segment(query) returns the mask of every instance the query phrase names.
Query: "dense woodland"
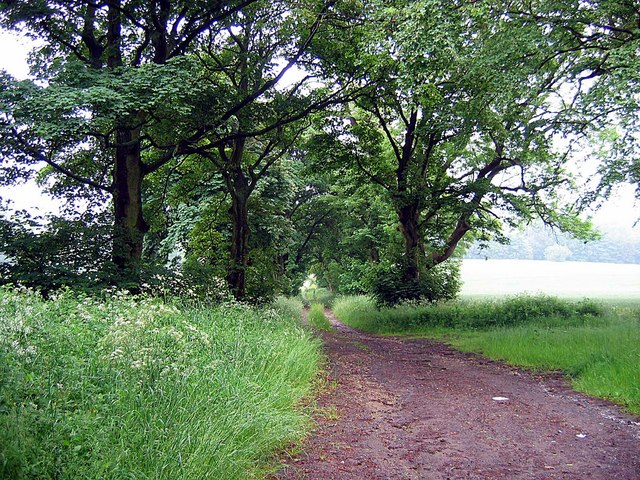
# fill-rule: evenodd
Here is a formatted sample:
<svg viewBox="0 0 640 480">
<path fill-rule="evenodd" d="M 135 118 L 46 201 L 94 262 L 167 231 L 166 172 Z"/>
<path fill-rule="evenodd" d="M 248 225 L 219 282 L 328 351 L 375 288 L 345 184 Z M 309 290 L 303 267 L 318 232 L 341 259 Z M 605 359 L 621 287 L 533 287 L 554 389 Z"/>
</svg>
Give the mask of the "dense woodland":
<svg viewBox="0 0 640 480">
<path fill-rule="evenodd" d="M 295 290 L 311 271 L 333 292 L 377 294 L 390 303 L 403 299 L 451 297 L 457 289 L 456 264 L 450 260 L 474 241 L 503 240 L 506 229 L 539 220 L 582 241 L 594 238 L 591 225 L 579 217 L 583 209 L 607 196 L 618 182 L 639 183 L 640 164 L 637 160 L 640 6 L 633 0 L 477 1 L 422 0 L 144 1 L 130 0 L 0 1 L 0 25 L 38 39 L 42 46 L 31 55 L 32 80 L 19 81 L 0 72 L 0 180 L 7 185 L 34 178 L 55 195 L 69 200 L 62 217 L 39 219 L 6 210 L 0 221 L 1 282 L 32 286 L 46 293 L 65 285 L 92 290 L 111 285 L 132 290 L 220 298 L 228 292 L 239 300 L 258 301 Z M 600 166 L 586 194 L 577 195 L 574 156 L 587 145 Z"/>
</svg>

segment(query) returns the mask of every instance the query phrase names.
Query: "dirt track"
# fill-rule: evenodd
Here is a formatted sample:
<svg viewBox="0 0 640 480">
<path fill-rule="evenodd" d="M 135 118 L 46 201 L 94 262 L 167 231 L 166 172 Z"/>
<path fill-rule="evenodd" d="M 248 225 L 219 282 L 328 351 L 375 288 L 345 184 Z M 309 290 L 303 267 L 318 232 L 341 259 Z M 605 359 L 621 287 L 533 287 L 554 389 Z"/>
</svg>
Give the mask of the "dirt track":
<svg viewBox="0 0 640 480">
<path fill-rule="evenodd" d="M 637 419 L 621 414 L 613 405 L 572 392 L 560 376 L 538 376 L 472 355 L 460 353 L 434 341 L 384 338 L 363 334 L 342 325 L 332 318 L 336 332 L 323 334 L 332 378 L 338 386 L 318 401 L 329 415 L 318 419 L 318 428 L 306 442 L 300 455 L 291 460 L 276 478 L 285 479 L 562 479 L 640 479 L 640 424 Z M 493 397 L 509 398 L 501 401 Z"/>
</svg>

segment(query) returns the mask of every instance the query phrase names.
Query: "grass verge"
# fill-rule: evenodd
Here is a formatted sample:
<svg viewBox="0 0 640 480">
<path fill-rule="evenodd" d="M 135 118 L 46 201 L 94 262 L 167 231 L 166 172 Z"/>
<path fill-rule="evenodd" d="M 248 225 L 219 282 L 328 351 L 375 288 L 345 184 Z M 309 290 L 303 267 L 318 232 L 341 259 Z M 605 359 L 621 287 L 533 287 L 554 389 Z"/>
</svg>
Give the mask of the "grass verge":
<svg viewBox="0 0 640 480">
<path fill-rule="evenodd" d="M 640 414 L 640 309 L 630 303 L 600 305 L 590 301 L 566 301 L 547 296 L 537 297 L 520 296 L 501 300 L 467 302 L 461 301 L 443 305 L 411 306 L 377 310 L 371 301 L 363 297 L 350 297 L 337 300 L 333 311 L 340 320 L 356 328 L 375 333 L 434 337 L 445 341 L 460 350 L 474 352 L 515 365 L 537 370 L 562 370 L 571 378 L 574 388 L 589 394 L 609 399 L 624 406 L 632 413 Z"/>
<path fill-rule="evenodd" d="M 319 330 L 330 331 L 332 327 L 330 322 L 325 315 L 324 310 L 324 305 L 317 303 L 311 305 L 308 316 L 308 319 L 311 326 Z"/>
<path fill-rule="evenodd" d="M 74 478 L 237 479 L 258 478 L 268 472 L 273 452 L 303 435 L 309 427 L 308 418 L 295 407 L 309 392 L 320 359 L 319 344 L 299 324 L 300 302 L 280 300 L 270 308 L 254 309 L 237 304 L 210 308 L 179 308 L 148 299 L 118 296 L 102 301 L 65 293 L 48 302 L 31 293 L 0 289 L 0 478 Z"/>
</svg>

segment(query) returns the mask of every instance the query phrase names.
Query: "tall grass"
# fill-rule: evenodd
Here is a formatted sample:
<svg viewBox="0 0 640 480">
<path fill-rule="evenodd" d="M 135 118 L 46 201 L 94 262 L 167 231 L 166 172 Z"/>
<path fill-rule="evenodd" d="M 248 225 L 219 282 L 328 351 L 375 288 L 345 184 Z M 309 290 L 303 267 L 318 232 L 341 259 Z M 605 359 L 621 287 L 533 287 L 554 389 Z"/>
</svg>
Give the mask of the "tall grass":
<svg viewBox="0 0 640 480">
<path fill-rule="evenodd" d="M 539 296 L 533 297 L 522 295 L 501 300 L 470 302 L 459 301 L 440 304 L 412 305 L 402 305 L 398 307 L 377 309 L 372 301 L 365 297 L 343 297 L 335 302 L 334 311 L 337 317 L 355 328 L 379 334 L 420 334 L 451 329 L 481 329 L 522 325 L 534 321 L 539 324 L 551 325 L 569 325 L 598 324 L 605 310 L 599 304 L 588 300 L 574 301 L 562 300 L 548 296 Z"/>
<path fill-rule="evenodd" d="M 612 400 L 625 406 L 632 412 L 640 415 L 640 311 L 634 302 L 608 303 L 603 307 L 591 301 L 566 301 L 547 296 L 537 297 L 520 296 L 501 300 L 467 302 L 461 301 L 443 305 L 411 306 L 406 305 L 393 309 L 377 310 L 371 301 L 363 297 L 342 298 L 335 303 L 334 312 L 339 319 L 355 328 L 385 334 L 430 336 L 446 340 L 458 349 L 475 352 L 516 365 L 539 370 L 562 370 L 571 377 L 574 387 L 581 391 Z"/>
<path fill-rule="evenodd" d="M 325 315 L 324 311 L 324 307 L 321 303 L 316 303 L 310 306 L 308 317 L 309 322 L 311 326 L 317 329 L 327 331 L 333 329 L 330 322 Z"/>
<path fill-rule="evenodd" d="M 319 359 L 319 345 L 299 325 L 299 305 L 280 301 L 273 307 L 256 310 L 240 305 L 182 310 L 150 299 L 115 296 L 105 302 L 65 293 L 48 302 L 33 294 L 0 289 L 0 478 L 70 478 L 239 479 L 259 477 L 269 468 L 268 459 L 274 450 L 300 437 L 308 426 L 306 417 L 294 407 L 307 394 Z"/>
</svg>

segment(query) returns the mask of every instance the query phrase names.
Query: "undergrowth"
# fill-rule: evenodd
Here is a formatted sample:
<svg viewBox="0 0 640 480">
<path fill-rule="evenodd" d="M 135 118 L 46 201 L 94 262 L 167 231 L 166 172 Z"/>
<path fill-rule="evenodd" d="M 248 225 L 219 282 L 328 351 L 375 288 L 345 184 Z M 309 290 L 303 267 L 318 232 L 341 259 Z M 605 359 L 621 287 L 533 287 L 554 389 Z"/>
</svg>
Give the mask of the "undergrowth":
<svg viewBox="0 0 640 480">
<path fill-rule="evenodd" d="M 258 477 L 268 471 L 274 450 L 300 438 L 308 428 L 308 419 L 295 407 L 308 392 L 319 362 L 319 345 L 299 324 L 300 302 L 279 300 L 274 306 L 257 309 L 235 304 L 211 308 L 180 308 L 154 300 L 118 295 L 103 301 L 63 292 L 47 302 L 31 292 L 18 292 L 5 288 L 0 289 L 0 478 L 112 479 L 131 478 L 177 479 L 241 479 Z"/>
</svg>

